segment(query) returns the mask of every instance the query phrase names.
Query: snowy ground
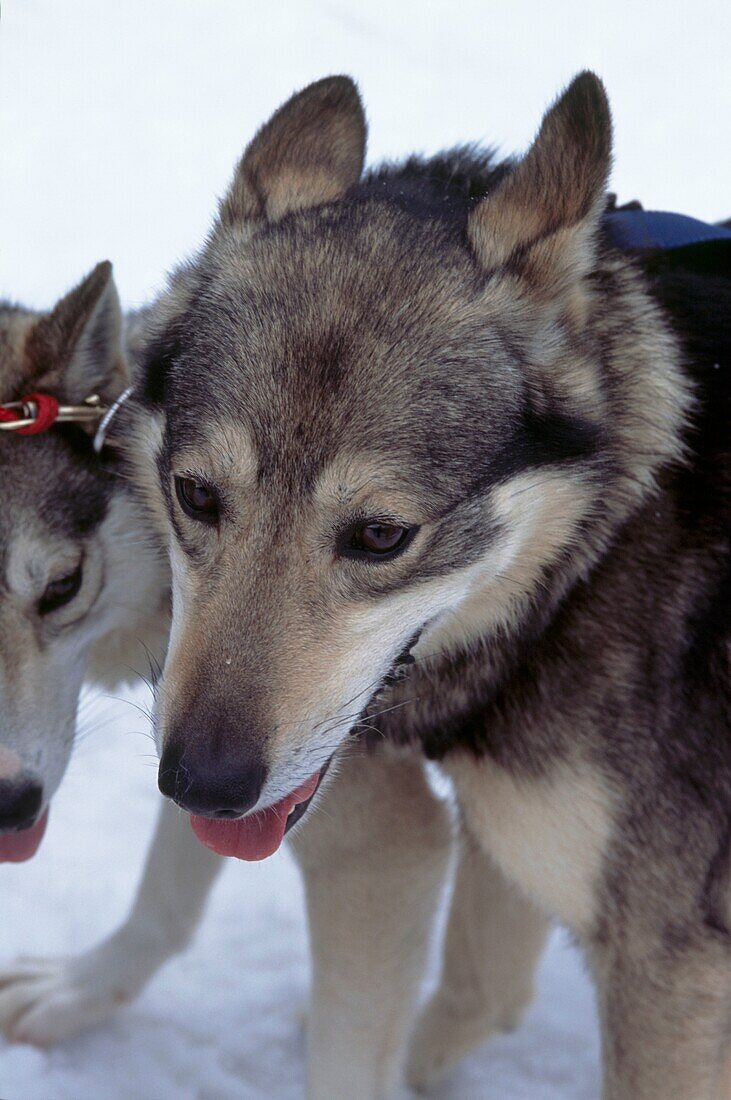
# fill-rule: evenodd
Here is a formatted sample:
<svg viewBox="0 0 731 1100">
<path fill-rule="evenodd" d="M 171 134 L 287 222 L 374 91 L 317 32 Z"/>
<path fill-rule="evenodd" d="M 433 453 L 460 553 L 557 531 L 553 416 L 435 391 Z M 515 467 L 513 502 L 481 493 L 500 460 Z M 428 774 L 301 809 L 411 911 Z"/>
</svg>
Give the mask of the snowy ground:
<svg viewBox="0 0 731 1100">
<path fill-rule="evenodd" d="M 614 106 L 617 136 L 614 186 L 622 196 L 712 219 L 731 215 L 731 153 L 724 139 L 731 110 L 731 10 L 725 0 L 644 0 L 526 2 L 407 0 L 129 0 L 118 4 L 81 0 L 5 0 L 0 25 L 0 293 L 37 306 L 46 306 L 101 258 L 113 258 L 125 305 L 140 304 L 159 288 L 162 272 L 199 242 L 243 144 L 269 112 L 296 87 L 333 71 L 351 72 L 360 82 L 372 121 L 370 159 L 470 140 L 492 141 L 508 152 L 526 145 L 546 104 L 574 72 L 589 65 L 605 77 Z M 169 965 L 140 1000 L 106 1028 L 50 1053 L 0 1046 L 0 1096 L 5 1100 L 287 1100 L 300 1096 L 303 1044 L 298 1022 L 307 999 L 307 965 L 300 884 L 286 853 L 260 866 L 228 865 L 196 942 L 185 958 Z M 144 855 L 156 798 L 150 748 L 135 708 L 104 700 L 95 710 L 96 730 L 81 743 L 53 810 L 46 842 L 32 864 L 0 869 L 1 956 L 78 951 L 110 930 L 125 911 Z M 445 1100 L 593 1100 L 598 1092 L 596 1025 L 592 994 L 576 953 L 556 934 L 542 966 L 538 1001 L 521 1029 L 472 1057 L 439 1095 Z"/>
<path fill-rule="evenodd" d="M 300 1100 L 304 1049 L 301 1020 L 307 997 L 308 969 L 300 880 L 292 860 L 284 850 L 261 865 L 230 861 L 215 889 L 208 913 L 191 950 L 163 970 L 143 996 L 102 1029 L 47 1053 L 21 1047 L 0 1047 L 0 1098 L 8 1100 Z M 2 955 L 77 952 L 111 930 L 126 910 L 148 841 L 157 798 L 143 719 L 134 707 L 104 699 L 91 719 L 53 809 L 45 842 L 32 863 L 1 868 L 0 925 L 3 931 Z M 595 1100 L 598 1094 L 597 1041 L 592 992 L 577 956 L 562 933 L 557 933 L 543 962 L 538 1001 L 518 1032 L 498 1038 L 464 1064 L 447 1085 L 433 1095 L 440 1100 Z"/>
</svg>

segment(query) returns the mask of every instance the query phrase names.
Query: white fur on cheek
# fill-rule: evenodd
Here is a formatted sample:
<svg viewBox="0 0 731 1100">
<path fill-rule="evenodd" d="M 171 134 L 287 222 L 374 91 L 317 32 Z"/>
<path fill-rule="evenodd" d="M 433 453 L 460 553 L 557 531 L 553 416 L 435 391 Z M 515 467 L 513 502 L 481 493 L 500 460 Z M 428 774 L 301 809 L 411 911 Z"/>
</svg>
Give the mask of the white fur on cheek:
<svg viewBox="0 0 731 1100">
<path fill-rule="evenodd" d="M 158 753 L 162 751 L 166 718 L 166 673 L 184 634 L 185 620 L 186 565 L 184 554 L 174 540 L 171 540 L 169 556 L 171 571 L 172 615 L 165 667 L 156 695 L 153 728 Z"/>
<path fill-rule="evenodd" d="M 260 799 L 259 808 L 272 804 L 289 793 L 325 764 L 330 757 L 348 736 L 395 659 L 418 630 L 445 609 L 456 605 L 469 589 L 469 570 L 421 585 L 416 589 L 394 594 L 366 609 L 359 609 L 350 616 L 340 649 L 344 656 L 341 662 L 334 663 L 328 681 L 313 684 L 310 697 L 298 699 L 303 717 L 295 729 L 284 727 L 284 733 L 272 744 L 270 775 Z"/>
<path fill-rule="evenodd" d="M 414 653 L 419 657 L 460 648 L 512 622 L 526 600 L 532 597 L 545 569 L 563 549 L 570 545 L 578 525 L 590 506 L 591 494 L 586 484 L 575 476 L 568 477 L 561 471 L 550 469 L 521 474 L 494 489 L 491 498 L 493 511 L 500 524 L 501 533 L 480 560 L 463 573 L 467 586 L 462 598 L 454 604 L 424 636 Z"/>
<path fill-rule="evenodd" d="M 60 783 L 67 766 L 74 738 L 77 707 L 83 679 L 86 648 L 72 637 L 60 635 L 43 648 L 36 644 L 30 624 L 24 630 L 16 620 L 14 640 L 18 660 L 10 677 L 0 668 L 0 705 L 3 715 L 0 761 L 4 778 L 21 770 L 32 775 L 43 784 L 44 804 L 49 801 Z"/>
<path fill-rule="evenodd" d="M 327 681 L 312 684 L 308 697 L 298 697 L 300 722 L 279 721 L 283 731 L 273 746 L 273 765 L 261 802 L 263 806 L 288 793 L 323 764 L 348 735 L 392 662 L 417 631 L 427 626 L 413 653 L 419 660 L 472 641 L 509 622 L 524 599 L 531 595 L 543 569 L 572 539 L 578 521 L 587 508 L 588 495 L 582 482 L 548 469 L 520 475 L 493 490 L 490 505 L 500 522 L 500 533 L 476 562 L 442 577 L 396 593 L 350 615 L 340 632 L 340 662 L 334 663 Z"/>
<path fill-rule="evenodd" d="M 102 554 L 104 585 L 87 625 L 88 640 L 97 643 L 90 655 L 88 676 L 91 680 L 110 686 L 132 679 L 148 667 L 148 656 L 161 663 L 165 656 L 169 626 L 169 605 L 170 575 L 166 557 L 149 525 L 146 511 L 132 494 L 123 492 L 112 500 L 96 537 Z"/>
</svg>

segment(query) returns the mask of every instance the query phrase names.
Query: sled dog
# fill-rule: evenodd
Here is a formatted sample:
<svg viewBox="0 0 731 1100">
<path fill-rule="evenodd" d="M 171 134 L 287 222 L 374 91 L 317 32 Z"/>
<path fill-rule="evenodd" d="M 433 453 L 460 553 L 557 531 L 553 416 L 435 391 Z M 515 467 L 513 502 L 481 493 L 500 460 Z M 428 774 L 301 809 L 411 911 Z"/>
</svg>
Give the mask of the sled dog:
<svg viewBox="0 0 731 1100">
<path fill-rule="evenodd" d="M 169 566 L 117 450 L 106 448 L 98 456 L 92 444 L 98 419 L 91 396 L 100 408 L 110 407 L 130 383 L 135 325 L 123 345 L 123 322 L 110 264 L 102 263 L 48 313 L 0 303 L 0 404 L 13 412 L 0 425 L 0 860 L 16 862 L 31 858 L 43 838 L 49 805 L 69 762 L 84 678 L 110 689 L 135 678 L 149 654 L 154 661 L 163 657 L 169 628 Z M 130 998 L 171 954 L 184 946 L 220 860 L 202 849 L 169 811 L 162 812 L 142 889 L 129 921 L 103 945 L 75 960 L 32 961 L 6 965 L 0 970 L 0 1025 L 10 1038 L 48 1045 L 104 1018 L 123 1000 Z M 61 416 L 43 430 L 27 434 L 23 424 L 24 405 L 38 414 L 38 400 L 60 403 Z M 180 911 L 167 912 L 167 895 L 181 898 Z M 31 430 L 44 427 L 31 417 Z M 183 858 L 190 874 L 179 870 Z"/>
<path fill-rule="evenodd" d="M 731 309 L 728 270 L 688 252 L 624 251 L 614 246 L 605 221 L 612 138 L 607 98 L 598 78 L 584 72 L 548 111 L 526 156 L 503 164 L 468 149 L 363 173 L 367 126 L 353 82 L 337 76 L 310 86 L 283 106 L 250 142 L 201 253 L 175 274 L 156 311 L 136 396 L 135 475 L 170 543 L 174 611 L 170 644 L 156 705 L 160 790 L 189 813 L 202 844 L 221 854 L 259 859 L 276 850 L 292 823 L 313 821 L 295 834 L 306 866 L 315 969 L 312 1043 L 338 1047 L 341 1066 L 309 1064 L 311 1097 L 381 1097 L 393 1082 L 423 966 L 423 949 L 443 866 L 442 830 L 415 792 L 418 757 L 436 760 L 453 781 L 466 837 L 441 988 L 417 1026 L 410 1057 L 411 1080 L 421 1084 L 501 1021 L 488 990 L 507 958 L 534 957 L 544 912 L 560 919 L 583 945 L 596 982 L 602 1024 L 604 1100 L 709 1100 L 717 1094 L 731 1018 L 731 739 L 729 727 L 727 406 Z M 492 908 L 514 914 L 496 934 Z M 525 972 L 508 982 L 521 1004 Z"/>
<path fill-rule="evenodd" d="M 6 410 L 28 393 L 49 395 L 62 403 L 62 414 L 76 414 L 82 423 L 60 422 L 52 429 L 26 434 L 21 414 L 0 421 L 0 695 L 3 718 L 0 740 L 0 859 L 17 861 L 32 855 L 41 839 L 50 801 L 65 771 L 74 735 L 79 694 L 87 667 L 104 677 L 103 659 L 118 672 L 148 612 L 167 600 L 166 568 L 153 539 L 140 538 L 133 495 L 111 461 L 99 461 L 92 448 L 94 409 L 90 404 L 88 423 L 84 423 L 84 403 L 92 394 L 98 402 L 112 402 L 129 382 L 121 340 L 121 314 L 109 264 L 101 264 L 49 313 L 39 313 L 4 303 L 0 304 L 0 400 Z M 142 578 L 130 598 L 130 575 Z"/>
</svg>

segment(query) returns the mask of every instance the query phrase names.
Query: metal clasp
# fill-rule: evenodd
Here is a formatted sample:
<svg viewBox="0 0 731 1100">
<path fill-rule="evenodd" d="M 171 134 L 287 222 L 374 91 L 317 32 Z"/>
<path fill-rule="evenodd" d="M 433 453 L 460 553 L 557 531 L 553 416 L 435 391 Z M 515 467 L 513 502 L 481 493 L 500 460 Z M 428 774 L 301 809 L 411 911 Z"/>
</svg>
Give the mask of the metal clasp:
<svg viewBox="0 0 731 1100">
<path fill-rule="evenodd" d="M 58 412 L 53 422 L 76 423 L 93 423 L 103 420 L 108 410 L 101 403 L 99 395 L 93 394 L 86 398 L 82 405 L 59 405 Z M 0 431 L 15 431 L 30 427 L 36 422 L 38 415 L 38 406 L 34 400 L 4 403 L 1 407 L 10 411 L 16 411 L 20 414 L 19 418 L 11 421 L 0 421 Z"/>
</svg>

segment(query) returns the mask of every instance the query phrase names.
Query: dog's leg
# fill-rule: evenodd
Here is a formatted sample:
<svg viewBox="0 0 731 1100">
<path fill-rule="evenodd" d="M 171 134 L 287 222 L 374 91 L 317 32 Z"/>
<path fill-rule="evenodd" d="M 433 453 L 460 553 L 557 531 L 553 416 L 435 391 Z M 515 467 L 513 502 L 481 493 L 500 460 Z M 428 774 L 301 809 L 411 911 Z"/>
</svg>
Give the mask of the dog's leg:
<svg viewBox="0 0 731 1100">
<path fill-rule="evenodd" d="M 308 1100 L 378 1100 L 389 1095 L 400 1080 L 405 1046 L 411 1029 L 439 894 L 445 879 L 453 832 L 450 814 L 429 786 L 419 757 L 382 750 L 367 752 L 353 748 L 337 765 L 339 772 L 294 839 L 294 847 L 305 878 L 313 962 L 313 994 L 308 1037 Z"/>
<path fill-rule="evenodd" d="M 485 1041 L 494 1032 L 516 1026 L 523 1011 L 533 998 L 535 968 L 546 939 L 549 920 L 517 887 L 508 881 L 491 859 L 468 837 L 463 838 L 445 942 L 441 979 L 418 1024 L 411 1046 L 408 1068 L 409 1083 L 416 1088 L 427 1087 L 477 1045 Z"/>
<path fill-rule="evenodd" d="M 723 1065 L 731 999 L 731 956 L 721 934 L 700 926 L 681 930 L 664 927 L 664 940 L 645 936 L 640 950 L 640 935 L 625 927 L 621 943 L 591 948 L 590 953 L 597 979 L 600 1011 L 603 1026 L 604 1100 L 729 1100 L 728 1080 L 724 1081 Z"/>
<path fill-rule="evenodd" d="M 0 970 L 0 1028 L 11 1040 L 43 1046 L 59 1042 L 106 1019 L 122 1004 L 133 998 L 169 958 L 186 947 L 197 925 L 210 889 L 223 861 L 202 846 L 193 833 L 187 817 L 165 799 L 161 809 L 140 888 L 128 920 L 109 938 L 82 956 L 63 959 L 21 960 Z"/>
</svg>

